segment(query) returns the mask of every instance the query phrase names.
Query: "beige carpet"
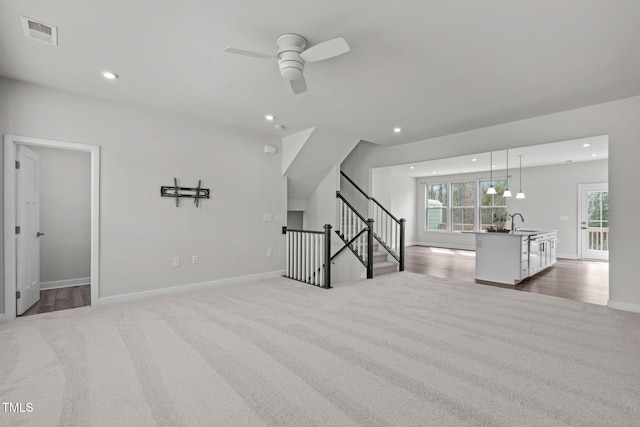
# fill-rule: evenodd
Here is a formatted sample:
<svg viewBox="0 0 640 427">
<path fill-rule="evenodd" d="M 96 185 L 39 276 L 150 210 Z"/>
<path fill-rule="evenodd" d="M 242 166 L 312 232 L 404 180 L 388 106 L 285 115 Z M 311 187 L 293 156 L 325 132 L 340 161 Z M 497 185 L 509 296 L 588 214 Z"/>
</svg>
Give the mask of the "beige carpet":
<svg viewBox="0 0 640 427">
<path fill-rule="evenodd" d="M 452 426 L 463 425 L 552 426 L 557 425 L 636 426 L 640 425 L 640 315 L 557 298 L 480 285 L 454 283 L 412 273 L 395 273 L 372 280 L 347 283 L 328 291 L 285 279 L 267 280 L 104 308 L 84 308 L 33 316 L 0 325 L 0 401 L 33 405 L 33 412 L 8 413 L 0 406 L 0 425 L 129 426 L 235 426 L 281 425 L 286 426 Z"/>
</svg>

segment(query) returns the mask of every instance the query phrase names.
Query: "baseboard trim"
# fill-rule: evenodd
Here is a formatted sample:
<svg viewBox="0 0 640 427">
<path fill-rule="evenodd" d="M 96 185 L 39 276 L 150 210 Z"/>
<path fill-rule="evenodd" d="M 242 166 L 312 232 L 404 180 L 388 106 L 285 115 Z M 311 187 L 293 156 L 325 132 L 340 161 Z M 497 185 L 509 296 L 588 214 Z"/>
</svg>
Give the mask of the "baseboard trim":
<svg viewBox="0 0 640 427">
<path fill-rule="evenodd" d="M 635 312 L 640 313 L 640 305 L 636 304 L 612 301 L 613 300 L 608 300 L 607 305 L 610 308 L 626 311 Z"/>
<path fill-rule="evenodd" d="M 237 284 L 256 280 L 260 280 L 283 276 L 285 272 L 285 270 L 229 278 L 191 284 L 139 292 L 99 298 L 98 301 L 98 306 L 102 307 L 147 299 L 159 296 L 176 294 L 181 293 L 198 290 L 202 290 L 214 287 L 220 286 Z"/>
<path fill-rule="evenodd" d="M 419 242 L 414 244 L 416 245 L 414 246 L 432 247 L 448 249 L 455 249 L 460 250 L 475 251 L 475 245 L 471 246 L 472 245 L 458 245 L 454 244 L 434 243 Z"/>
<path fill-rule="evenodd" d="M 579 259 L 577 255 L 575 254 L 562 254 L 558 253 L 556 258 L 569 259 L 575 260 Z"/>
<path fill-rule="evenodd" d="M 69 279 L 56 281 L 44 282 L 40 282 L 40 289 L 45 290 L 63 288 L 89 284 L 91 283 L 91 277 L 84 277 L 86 278 Z"/>
</svg>

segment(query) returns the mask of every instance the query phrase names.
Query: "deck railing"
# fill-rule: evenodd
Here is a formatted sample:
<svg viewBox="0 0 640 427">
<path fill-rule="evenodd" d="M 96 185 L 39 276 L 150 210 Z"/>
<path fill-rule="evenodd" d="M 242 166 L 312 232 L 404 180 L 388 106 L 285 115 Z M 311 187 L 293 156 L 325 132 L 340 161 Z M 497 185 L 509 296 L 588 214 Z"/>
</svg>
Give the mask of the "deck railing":
<svg viewBox="0 0 640 427">
<path fill-rule="evenodd" d="M 587 227 L 588 237 L 588 246 L 589 250 L 609 251 L 609 228 L 591 227 Z"/>
</svg>

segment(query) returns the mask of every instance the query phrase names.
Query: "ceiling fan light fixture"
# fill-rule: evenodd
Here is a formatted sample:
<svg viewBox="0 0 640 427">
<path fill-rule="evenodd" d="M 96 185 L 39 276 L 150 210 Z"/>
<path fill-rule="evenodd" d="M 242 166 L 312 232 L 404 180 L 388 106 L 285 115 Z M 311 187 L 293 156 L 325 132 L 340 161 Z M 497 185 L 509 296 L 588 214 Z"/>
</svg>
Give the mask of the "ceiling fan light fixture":
<svg viewBox="0 0 640 427">
<path fill-rule="evenodd" d="M 307 90 L 306 82 L 303 75 L 305 63 L 322 61 L 328 59 L 341 55 L 350 51 L 350 47 L 344 39 L 340 37 L 322 42 L 307 48 L 308 42 L 302 35 L 291 33 L 285 33 L 278 37 L 276 41 L 277 48 L 277 56 L 267 54 L 229 47 L 225 47 L 225 52 L 240 55 L 270 60 L 277 59 L 281 75 L 284 79 L 289 81 L 294 94 L 301 94 Z"/>
<path fill-rule="evenodd" d="M 282 61 L 280 65 L 280 71 L 283 78 L 290 81 L 298 79 L 302 77 L 303 73 L 303 69 L 297 66 L 298 63 L 294 61 Z M 295 63 L 295 65 L 287 65 L 287 64 Z"/>
</svg>

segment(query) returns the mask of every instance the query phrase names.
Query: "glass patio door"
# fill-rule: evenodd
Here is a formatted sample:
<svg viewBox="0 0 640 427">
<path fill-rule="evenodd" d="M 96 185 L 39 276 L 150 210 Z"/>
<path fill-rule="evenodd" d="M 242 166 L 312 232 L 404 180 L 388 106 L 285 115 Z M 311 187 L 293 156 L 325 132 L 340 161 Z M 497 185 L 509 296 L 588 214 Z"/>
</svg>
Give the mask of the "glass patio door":
<svg viewBox="0 0 640 427">
<path fill-rule="evenodd" d="M 581 253 L 579 257 L 583 259 L 604 260 L 609 260 L 609 217 L 608 194 L 608 184 L 589 184 L 579 186 L 580 212 L 579 232 Z"/>
</svg>

